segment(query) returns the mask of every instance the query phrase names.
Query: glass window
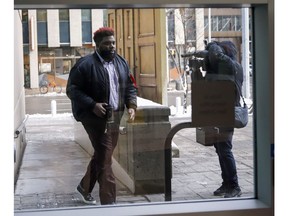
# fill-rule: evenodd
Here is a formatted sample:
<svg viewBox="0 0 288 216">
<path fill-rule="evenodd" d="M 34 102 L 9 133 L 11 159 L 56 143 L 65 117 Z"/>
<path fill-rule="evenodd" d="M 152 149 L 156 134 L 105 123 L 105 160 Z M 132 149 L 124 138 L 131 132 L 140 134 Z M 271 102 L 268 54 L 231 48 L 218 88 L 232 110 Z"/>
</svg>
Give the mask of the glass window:
<svg viewBox="0 0 288 216">
<path fill-rule="evenodd" d="M 159 26 L 151 27 L 146 17 L 141 17 L 142 13 L 137 10 L 133 11 L 133 22 L 134 38 L 123 42 L 124 47 L 130 47 L 123 53 L 135 60 L 135 66 L 134 70 L 136 81 L 140 83 L 139 88 L 140 107 L 143 112 L 135 124 L 126 125 L 128 132 L 119 135 L 119 143 L 114 153 L 113 162 L 114 170 L 123 174 L 125 178 L 120 180 L 121 176 L 116 174 L 116 183 L 117 203 L 133 208 L 142 208 L 146 203 L 164 205 L 172 199 L 173 204 L 193 203 L 196 207 L 206 201 L 207 206 L 211 202 L 224 203 L 230 201 L 226 195 L 232 193 L 234 188 L 238 191 L 232 202 L 256 199 L 258 188 L 257 168 L 253 162 L 258 159 L 255 154 L 256 133 L 254 116 L 255 112 L 254 100 L 256 95 L 254 91 L 256 74 L 248 72 L 247 64 L 243 63 L 245 58 L 255 51 L 249 43 L 247 47 L 243 43 L 242 35 L 230 34 L 229 31 L 247 28 L 249 35 L 248 41 L 253 41 L 252 23 L 248 26 L 242 26 L 241 16 L 219 14 L 211 17 L 212 41 L 218 41 L 222 51 L 217 56 L 224 57 L 212 67 L 212 62 L 207 63 L 207 53 L 204 41 L 208 39 L 207 29 L 207 22 L 204 14 L 200 19 L 206 24 L 200 29 L 196 28 L 195 9 L 188 8 L 182 11 L 187 12 L 189 19 L 186 26 L 180 30 L 173 26 L 173 13 L 167 13 L 167 9 L 157 8 L 151 13 L 152 9 L 148 9 L 150 15 L 149 19 L 164 15 L 160 20 L 164 21 L 161 26 L 167 26 L 166 32 L 160 35 L 168 35 L 167 40 L 158 40 L 149 38 L 159 36 L 155 33 Z M 98 193 L 100 189 L 96 186 L 92 195 L 98 200 L 95 208 L 88 208 L 74 191 L 82 176 L 86 171 L 86 166 L 90 156 L 81 148 L 73 152 L 75 138 L 70 129 L 75 123 L 70 117 L 64 120 L 55 118 L 52 123 L 58 126 L 64 122 L 64 126 L 58 131 L 53 128 L 53 140 L 60 139 L 51 145 L 41 163 L 45 161 L 51 152 L 49 160 L 51 172 L 36 179 L 30 178 L 34 170 L 26 167 L 34 164 L 30 161 L 22 165 L 31 173 L 21 175 L 15 190 L 15 210 L 20 214 L 22 210 L 49 209 L 58 210 L 57 208 L 81 207 L 81 211 L 105 211 L 107 208 L 98 208 L 100 204 Z M 249 109 L 249 122 L 247 126 L 241 129 L 234 129 L 231 125 L 235 105 L 243 105 L 240 93 L 234 84 L 235 80 L 239 81 L 244 99 Z M 166 55 L 157 55 L 158 49 L 174 49 L 175 53 L 183 54 L 187 45 L 191 46 L 191 55 L 187 56 L 175 55 L 172 67 L 167 70 L 156 70 L 156 75 L 152 73 L 156 63 L 167 62 Z M 82 9 L 82 31 L 83 43 L 90 43 L 92 38 L 91 9 Z M 114 19 L 115 29 L 119 31 L 117 35 L 123 39 L 126 31 L 125 19 L 121 20 L 121 9 L 109 9 L 107 19 Z M 169 77 L 167 84 L 157 87 L 163 89 L 168 102 L 162 104 L 149 98 L 157 94 L 152 89 L 160 83 L 155 79 L 159 77 Z M 164 154 L 168 133 L 175 125 L 180 130 L 172 136 L 171 143 L 172 148 L 167 161 Z M 203 108 L 200 122 L 197 126 L 188 125 L 193 119 L 193 106 Z M 184 42 L 177 47 L 170 42 L 177 33 L 182 30 L 181 35 L 186 35 Z M 39 141 L 39 135 L 32 134 L 28 136 L 33 145 L 40 148 L 43 143 L 43 136 Z M 218 114 L 228 114 L 218 119 L 217 123 L 207 117 L 212 113 L 211 108 L 218 108 Z M 162 110 L 144 113 L 147 106 L 147 101 L 153 105 L 158 104 Z M 237 78 L 234 69 L 225 60 L 236 64 L 238 69 L 243 67 L 242 76 Z M 44 186 L 49 179 L 58 185 L 48 192 Z M 66 22 L 67 14 L 64 9 L 59 22 Z M 66 59 L 64 65 L 70 69 L 73 65 L 72 61 Z M 32 123 L 28 129 L 28 133 L 39 128 Z M 229 158 L 222 158 L 221 152 L 229 150 Z M 53 156 L 60 151 L 63 157 L 58 161 Z M 216 81 L 221 84 L 213 87 L 205 85 Z M 192 55 L 193 51 L 201 51 L 200 56 Z M 56 172 L 63 172 L 68 175 L 56 175 Z M 206 125 L 202 122 L 204 118 L 209 119 Z M 162 44 L 155 48 L 151 47 L 156 43 Z M 108 211 L 113 211 L 114 207 L 107 207 Z M 225 165 L 231 164 L 229 171 Z M 154 77 L 156 85 L 151 84 Z M 37 31 L 43 31 L 40 25 Z M 73 157 L 73 166 L 69 162 Z M 165 165 L 171 162 L 171 168 Z M 167 208 L 174 208 L 169 203 Z M 82 158 L 86 161 L 75 161 Z M 104 23 L 112 23 L 105 19 Z M 51 134 L 44 138 L 52 138 Z M 242 192 L 239 192 L 238 183 Z M 119 210 L 115 205 L 115 211 Z M 142 70 L 136 69 L 140 66 Z M 233 156 L 230 151 L 232 147 Z M 256 60 L 252 59 L 251 64 Z M 47 120 L 47 124 L 52 122 Z M 169 175 L 165 176 L 168 171 Z"/>
<path fill-rule="evenodd" d="M 91 9 L 82 9 L 81 11 L 82 21 L 91 21 Z"/>
<path fill-rule="evenodd" d="M 211 26 L 212 31 L 241 31 L 241 16 L 233 15 L 229 16 L 211 16 Z M 208 31 L 208 18 L 206 15 L 205 20 L 205 30 Z M 250 17 L 249 20 L 251 19 Z"/>
<path fill-rule="evenodd" d="M 70 34 L 69 11 L 68 9 L 60 9 L 59 12 L 59 19 L 60 37 L 60 43 L 63 44 L 69 44 L 70 42 Z"/>
<path fill-rule="evenodd" d="M 236 19 L 236 29 L 237 31 L 241 31 L 242 29 L 242 20 L 240 16 L 237 16 Z M 249 19 L 251 20 L 251 16 Z M 250 26 L 251 28 L 251 25 Z"/>
<path fill-rule="evenodd" d="M 92 34 L 91 17 L 91 10 L 89 9 L 83 9 L 81 10 L 82 24 L 82 43 L 84 44 L 88 43 L 92 43 Z"/>
<path fill-rule="evenodd" d="M 47 24 L 47 10 L 37 10 L 37 33 L 38 45 L 44 45 L 48 44 Z"/>
<path fill-rule="evenodd" d="M 40 22 L 47 22 L 47 10 L 37 10 L 37 21 Z"/>
<path fill-rule="evenodd" d="M 219 21 L 220 23 L 218 15 L 217 17 L 213 16 L 212 18 L 211 16 L 211 27 L 212 31 L 218 31 L 219 29 Z"/>
<path fill-rule="evenodd" d="M 22 20 L 23 36 L 23 44 L 29 44 L 29 30 L 28 15 L 28 10 L 22 10 Z"/>
<path fill-rule="evenodd" d="M 67 9 L 59 9 L 59 20 L 62 21 L 69 21 L 69 10 Z"/>
<path fill-rule="evenodd" d="M 249 126 L 241 130 L 217 127 L 214 135 L 214 129 L 209 130 L 205 128 L 189 128 L 178 132 L 173 139 L 177 150 L 173 153 L 179 155 L 172 158 L 172 170 L 171 189 L 173 193 L 172 201 L 207 199 L 220 199 L 219 195 L 223 195 L 228 184 L 240 185 L 243 192 L 242 197 L 254 197 L 253 142 L 253 128 L 252 124 L 253 112 L 251 111 Z M 226 34 L 223 40 L 223 35 L 219 37 L 216 33 L 212 34 L 213 40 L 220 42 L 227 41 L 232 43 L 224 43 L 222 49 L 227 48 L 227 56 L 232 55 L 234 62 L 222 62 L 212 67 L 212 63 L 206 64 L 206 58 L 194 56 L 180 57 L 182 53 L 204 52 L 205 48 L 204 40 L 208 38 L 204 30 L 204 9 L 177 8 L 179 16 L 173 18 L 176 9 L 154 9 L 134 11 L 134 19 L 140 20 L 140 23 L 130 20 L 133 24 L 124 27 L 134 26 L 134 31 L 138 30 L 137 25 L 143 41 L 141 43 L 146 44 L 141 49 L 142 54 L 132 53 L 135 59 L 141 58 L 142 65 L 145 61 L 141 73 L 151 73 L 154 67 L 148 67 L 151 60 L 145 57 L 155 54 L 146 41 L 147 34 L 151 37 L 159 33 L 153 32 L 156 28 L 149 26 L 144 26 L 148 18 L 141 15 L 149 13 L 153 22 L 149 20 L 149 24 L 157 22 L 154 14 L 163 13 L 164 17 L 168 15 L 167 23 L 163 23 L 164 26 L 170 26 L 163 35 L 176 35 L 184 40 L 180 40 L 179 44 L 171 44 L 165 41 L 155 39 L 158 44 L 165 43 L 171 52 L 170 59 L 173 63 L 169 69 L 170 75 L 169 87 L 177 92 L 167 92 L 169 97 L 167 111 L 168 107 L 172 115 L 167 115 L 171 126 L 176 125 L 182 121 L 191 121 L 192 110 L 192 85 L 202 80 L 236 80 L 236 74 L 233 68 L 226 69 L 225 65 L 235 64 L 237 69 L 245 55 L 241 50 L 241 36 Z M 161 168 L 166 162 L 162 160 L 163 152 L 158 151 L 152 153 L 138 152 L 137 158 L 130 158 L 131 154 L 114 155 L 117 162 L 135 181 L 135 195 L 127 188 L 123 189 L 129 196 L 123 203 L 127 202 L 138 193 L 141 198 L 141 202 L 148 202 L 163 201 L 163 187 L 167 184 L 163 169 L 161 175 Z M 224 161 L 218 163 L 219 159 L 213 147 L 206 147 L 211 145 L 207 139 L 222 133 L 231 138 L 224 140 L 222 146 L 226 145 L 232 159 L 225 162 L 229 162 L 234 166 L 229 170 L 224 170 Z M 253 99 L 253 83 L 246 77 L 245 82 L 250 82 L 245 86 L 243 82 L 245 76 L 250 76 L 242 71 L 237 71 L 241 76 L 237 80 L 247 101 L 248 106 L 252 109 Z M 81 9 L 82 21 L 83 43 L 87 43 L 91 37 L 91 9 Z M 68 29 L 69 10 L 59 10 L 61 40 L 62 44 L 65 36 L 69 36 Z M 224 15 L 213 16 L 212 20 L 217 21 L 218 31 L 229 30 L 232 16 Z M 66 56 L 62 51 L 53 50 L 59 54 L 49 57 L 45 59 L 55 61 L 52 68 L 57 72 L 64 68 L 57 69 L 59 61 L 64 61 Z M 117 22 L 115 27 L 116 31 L 123 27 L 120 23 L 125 24 L 127 18 L 121 17 L 121 12 L 111 9 L 110 13 L 118 14 Z M 157 161 L 158 166 L 155 172 L 147 167 L 147 163 L 153 166 L 153 161 Z M 167 131 L 159 136 L 151 134 L 159 139 L 158 143 L 164 142 Z M 235 90 L 237 97 L 236 105 L 240 105 L 241 100 L 239 92 Z M 157 102 L 148 93 L 141 97 Z M 126 157 L 130 168 L 122 160 L 118 161 L 118 157 Z M 221 185 L 223 181 L 225 183 L 223 191 L 215 192 Z M 126 143 L 119 146 L 118 151 L 123 152 L 122 147 L 133 143 Z M 163 125 L 158 122 L 157 124 L 158 130 L 164 130 Z M 142 139 L 134 139 L 134 145 L 141 143 Z M 143 198 L 148 194 L 153 194 L 153 199 Z M 185 182 L 190 186 L 181 191 L 181 185 L 185 186 Z M 177 71 L 182 71 L 185 67 L 186 72 L 179 75 Z M 178 111 L 174 113 L 173 106 L 177 106 Z M 228 177 L 230 181 L 235 178 L 235 182 L 226 182 Z M 173 19 L 181 19 L 180 22 L 173 22 Z M 180 99 L 180 104 L 176 104 L 176 98 Z M 232 144 L 234 153 L 229 151 Z M 137 74 L 137 69 L 135 78 L 142 79 Z M 147 143 L 153 142 L 147 137 Z M 41 9 L 39 14 L 45 14 Z M 185 94 L 181 90 L 186 88 Z M 141 137 L 141 130 L 137 136 Z M 135 39 L 132 44 L 138 43 Z M 70 68 L 67 61 L 66 67 Z M 196 29 L 196 21 L 199 25 Z M 164 57 L 161 61 L 167 61 Z M 208 100 L 202 103 L 210 103 Z M 218 142 L 216 138 L 212 142 Z M 138 13 L 139 19 L 135 18 Z M 156 123 L 151 120 L 150 124 Z M 42 21 L 38 23 L 47 24 Z M 63 59 L 59 60 L 61 54 Z M 253 50 L 248 50 L 248 54 Z M 146 130 L 151 130 L 147 126 Z M 144 162 L 146 157 L 148 161 Z M 238 171 L 235 166 L 239 167 Z M 196 39 L 196 31 L 198 36 Z"/>
</svg>

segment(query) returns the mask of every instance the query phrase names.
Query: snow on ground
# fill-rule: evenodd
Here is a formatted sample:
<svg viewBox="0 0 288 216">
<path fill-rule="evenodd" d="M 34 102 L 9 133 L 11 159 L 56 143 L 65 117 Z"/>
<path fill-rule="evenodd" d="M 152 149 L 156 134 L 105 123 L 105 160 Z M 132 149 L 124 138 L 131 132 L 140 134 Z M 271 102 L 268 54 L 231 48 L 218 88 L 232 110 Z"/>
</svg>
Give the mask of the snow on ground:
<svg viewBox="0 0 288 216">
<path fill-rule="evenodd" d="M 60 117 L 58 118 L 65 117 L 73 117 L 73 114 L 71 113 L 58 113 L 54 115 L 50 114 L 42 114 L 36 113 L 38 114 L 30 114 L 28 115 L 30 119 L 31 118 L 40 118 L 55 117 Z"/>
<path fill-rule="evenodd" d="M 45 97 L 58 96 L 66 96 L 66 93 L 61 92 L 63 93 L 49 92 L 45 94 L 37 94 L 25 95 L 25 97 L 30 97 L 41 96 Z"/>
</svg>

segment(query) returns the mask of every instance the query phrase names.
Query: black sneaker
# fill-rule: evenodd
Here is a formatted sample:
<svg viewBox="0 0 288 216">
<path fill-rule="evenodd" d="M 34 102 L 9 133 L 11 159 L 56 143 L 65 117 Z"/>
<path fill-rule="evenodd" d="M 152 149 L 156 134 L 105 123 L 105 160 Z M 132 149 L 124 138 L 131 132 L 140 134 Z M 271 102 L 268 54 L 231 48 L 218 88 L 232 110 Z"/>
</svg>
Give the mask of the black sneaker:
<svg viewBox="0 0 288 216">
<path fill-rule="evenodd" d="M 81 197 L 84 203 L 89 204 L 97 205 L 96 204 L 96 200 L 92 197 L 90 193 L 86 194 L 85 193 L 83 189 L 79 184 L 76 189 L 76 191 Z"/>
<path fill-rule="evenodd" d="M 221 187 L 220 187 L 216 190 L 214 192 L 214 196 L 221 196 L 225 195 L 227 190 L 227 186 L 226 186 L 222 184 Z"/>
<path fill-rule="evenodd" d="M 237 186 L 235 187 L 234 187 L 227 189 L 226 194 L 225 193 L 224 198 L 227 198 L 240 197 L 242 193 L 240 188 L 241 187 Z"/>
</svg>

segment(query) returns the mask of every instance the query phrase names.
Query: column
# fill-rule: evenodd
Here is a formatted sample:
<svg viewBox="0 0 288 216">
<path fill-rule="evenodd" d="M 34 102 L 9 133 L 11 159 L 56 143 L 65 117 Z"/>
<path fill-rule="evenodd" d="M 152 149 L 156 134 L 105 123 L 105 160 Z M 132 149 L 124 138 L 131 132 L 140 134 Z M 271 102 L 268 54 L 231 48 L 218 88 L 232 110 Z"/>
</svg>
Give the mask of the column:
<svg viewBox="0 0 288 216">
<path fill-rule="evenodd" d="M 204 9 L 202 8 L 197 8 L 196 10 L 195 8 L 195 13 L 196 31 L 196 50 L 203 50 L 205 49 L 204 38 Z"/>
<path fill-rule="evenodd" d="M 81 13 L 81 9 L 70 9 L 69 12 L 70 30 L 70 46 L 73 47 L 78 47 L 82 46 L 82 30 Z"/>
<path fill-rule="evenodd" d="M 95 44 L 93 40 L 93 33 L 98 29 L 101 27 L 103 27 L 104 22 L 103 15 L 103 10 L 101 9 L 94 9 L 91 11 L 92 17 L 92 30 L 91 37 L 92 35 L 93 46 L 95 46 Z"/>
<path fill-rule="evenodd" d="M 47 10 L 47 24 L 48 42 L 48 47 L 59 47 L 60 45 L 60 38 L 59 21 L 59 11 L 58 9 L 54 9 L 52 10 Z"/>
<path fill-rule="evenodd" d="M 38 53 L 37 34 L 37 11 L 35 10 L 29 10 L 28 14 L 29 26 L 29 43 L 30 41 L 29 48 L 29 55 L 30 63 L 29 61 L 30 67 L 30 87 L 33 88 L 38 88 L 39 86 L 39 79 L 38 60 Z"/>
</svg>

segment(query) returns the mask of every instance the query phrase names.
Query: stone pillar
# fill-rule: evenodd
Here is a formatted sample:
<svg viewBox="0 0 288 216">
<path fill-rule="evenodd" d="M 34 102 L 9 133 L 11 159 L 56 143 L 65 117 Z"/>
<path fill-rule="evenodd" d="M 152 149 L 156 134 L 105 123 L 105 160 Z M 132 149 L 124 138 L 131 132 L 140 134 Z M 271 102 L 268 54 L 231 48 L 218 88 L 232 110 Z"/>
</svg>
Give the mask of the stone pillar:
<svg viewBox="0 0 288 216">
<path fill-rule="evenodd" d="M 170 109 L 167 107 L 142 98 L 138 98 L 138 107 L 135 120 L 133 123 L 126 123 L 127 117 L 124 116 L 122 120 L 122 126 L 127 128 L 127 135 L 120 135 L 117 149 L 114 154 L 115 159 L 127 173 L 133 183 L 133 187 L 129 188 L 136 194 L 144 194 L 163 193 L 164 191 L 165 180 L 164 175 L 164 151 L 165 139 L 171 128 L 171 125 L 169 121 Z"/>
</svg>

